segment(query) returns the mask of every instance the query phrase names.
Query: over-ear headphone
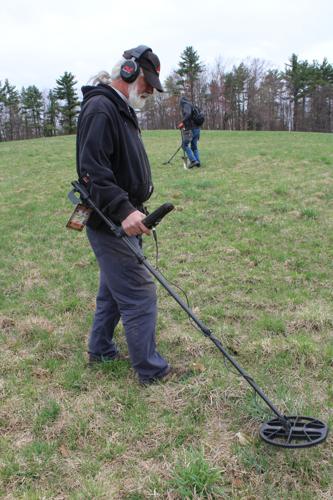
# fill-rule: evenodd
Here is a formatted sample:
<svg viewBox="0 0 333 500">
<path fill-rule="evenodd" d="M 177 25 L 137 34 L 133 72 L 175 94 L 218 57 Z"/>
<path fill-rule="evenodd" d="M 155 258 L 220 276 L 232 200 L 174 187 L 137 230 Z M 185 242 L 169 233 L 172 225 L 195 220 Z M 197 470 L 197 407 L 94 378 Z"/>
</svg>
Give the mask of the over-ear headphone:
<svg viewBox="0 0 333 500">
<path fill-rule="evenodd" d="M 127 60 L 121 65 L 120 74 L 121 78 L 127 83 L 133 83 L 140 74 L 140 65 L 135 61 L 138 59 L 147 51 L 152 51 L 152 49 L 144 45 L 139 45 L 138 47 L 128 50 L 124 52 L 123 57 Z"/>
</svg>

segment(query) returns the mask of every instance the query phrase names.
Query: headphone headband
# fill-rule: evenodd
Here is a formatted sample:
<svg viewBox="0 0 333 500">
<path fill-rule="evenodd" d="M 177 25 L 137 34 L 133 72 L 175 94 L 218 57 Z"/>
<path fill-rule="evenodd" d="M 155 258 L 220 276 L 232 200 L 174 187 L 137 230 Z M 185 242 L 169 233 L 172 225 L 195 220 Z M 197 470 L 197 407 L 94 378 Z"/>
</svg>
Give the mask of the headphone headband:
<svg viewBox="0 0 333 500">
<path fill-rule="evenodd" d="M 137 60 L 138 59 L 146 52 L 148 51 L 152 51 L 153 50 L 149 47 L 144 45 L 140 45 L 135 48 L 131 49 L 130 49 L 124 52 L 123 56 L 125 59 L 129 59 L 133 57 Z"/>
</svg>

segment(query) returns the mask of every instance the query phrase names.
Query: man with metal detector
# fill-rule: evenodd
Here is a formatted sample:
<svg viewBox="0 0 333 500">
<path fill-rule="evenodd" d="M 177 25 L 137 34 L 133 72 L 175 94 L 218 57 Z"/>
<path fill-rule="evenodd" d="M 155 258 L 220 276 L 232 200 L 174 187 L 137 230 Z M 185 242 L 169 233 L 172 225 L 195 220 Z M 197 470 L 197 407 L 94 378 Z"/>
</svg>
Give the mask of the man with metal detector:
<svg viewBox="0 0 333 500">
<path fill-rule="evenodd" d="M 163 91 L 159 78 L 160 66 L 159 58 L 149 47 L 141 45 L 124 52 L 123 57 L 112 69 L 111 74 L 100 72 L 93 80 L 93 86 L 82 87 L 84 97 L 78 122 L 77 143 L 77 169 L 80 182 L 84 184 L 91 198 L 99 209 L 121 227 L 136 248 L 140 248 L 142 235 L 151 233 L 142 221 L 145 217 L 143 203 L 151 196 L 153 189 L 150 166 L 142 140 L 135 109 L 142 108 L 146 99 L 154 90 Z M 155 342 L 157 309 L 156 287 L 148 271 L 133 256 L 121 239 L 114 235 L 95 211 L 91 214 L 87 224 L 87 235 L 98 262 L 100 270 L 100 282 L 96 302 L 96 310 L 88 345 L 89 364 L 122 359 L 113 338 L 115 328 L 121 318 L 125 331 L 131 363 L 141 383 L 145 385 L 164 379 L 171 371 L 171 367 L 157 351 Z"/>
<path fill-rule="evenodd" d="M 201 167 L 198 146 L 198 142 L 200 138 L 200 128 L 204 122 L 204 116 L 197 106 L 193 105 L 184 95 L 180 100 L 180 107 L 183 119 L 176 128 L 182 129 L 182 147 L 190 163 L 186 168 Z"/>
<path fill-rule="evenodd" d="M 167 202 L 146 218 L 140 209 L 143 201 L 149 198 L 152 190 L 149 164 L 140 137 L 135 114 L 130 105 L 134 99 L 143 99 L 155 89 L 162 91 L 158 75 L 159 62 L 157 58 L 148 47 L 139 46 L 124 53 L 124 59 L 111 75 L 103 74 L 103 82 L 96 86 L 83 89 L 84 99 L 78 125 L 77 152 L 77 162 L 79 181 L 72 182 L 73 190 L 69 194 L 69 199 L 77 206 L 66 226 L 76 228 L 83 224 L 90 210 L 95 217 L 88 220 L 88 236 L 100 267 L 100 286 L 94 323 L 89 343 L 90 362 L 118 359 L 119 355 L 113 339 L 114 329 L 121 316 L 124 326 L 132 364 L 143 384 L 148 384 L 166 378 L 171 371 L 170 365 L 157 353 L 155 344 L 156 298 L 155 288 L 147 273 L 153 275 L 187 314 L 204 336 L 212 342 L 274 414 L 274 418 L 262 424 L 260 428 L 260 436 L 266 443 L 286 448 L 304 448 L 314 446 L 325 441 L 328 434 L 328 425 L 319 419 L 295 414 L 285 415 L 275 406 L 255 381 L 237 362 L 214 334 L 194 313 L 186 302 L 175 292 L 164 276 L 147 261 L 140 248 L 139 236 L 158 223 L 174 206 Z M 137 75 L 129 82 L 127 76 L 135 71 Z M 129 86 L 137 80 L 135 88 Z M 80 196 L 81 204 L 76 197 L 77 192 Z M 140 67 L 145 69 L 141 75 Z M 111 220 L 118 221 L 118 226 Z M 99 74 L 97 82 L 102 79 Z"/>
</svg>

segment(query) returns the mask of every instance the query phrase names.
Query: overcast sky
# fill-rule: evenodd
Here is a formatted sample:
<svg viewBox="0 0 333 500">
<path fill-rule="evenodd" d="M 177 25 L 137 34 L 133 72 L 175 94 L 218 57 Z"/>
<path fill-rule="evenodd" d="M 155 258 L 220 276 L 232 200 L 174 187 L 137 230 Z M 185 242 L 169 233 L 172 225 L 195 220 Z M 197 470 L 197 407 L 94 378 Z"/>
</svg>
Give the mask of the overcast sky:
<svg viewBox="0 0 333 500">
<path fill-rule="evenodd" d="M 219 57 L 228 68 L 248 58 L 257 58 L 267 61 L 270 67 L 283 69 L 291 54 L 295 53 L 302 59 L 322 61 L 325 56 L 333 65 L 333 0 L 240 0 L 236 1 L 216 0 L 127 0 L 123 1 L 105 0 L 58 0 L 51 2 L 44 0 L 3 0 L 0 12 L 0 82 L 6 78 L 19 89 L 23 86 L 36 85 L 40 90 L 54 88 L 56 79 L 67 70 L 75 75 L 79 86 L 86 84 L 90 77 L 103 69 L 110 70 L 112 66 L 121 56 L 124 50 L 142 44 L 150 46 L 160 57 L 162 82 L 178 65 L 180 55 L 186 46 L 193 46 L 205 65 L 212 67 Z"/>
</svg>

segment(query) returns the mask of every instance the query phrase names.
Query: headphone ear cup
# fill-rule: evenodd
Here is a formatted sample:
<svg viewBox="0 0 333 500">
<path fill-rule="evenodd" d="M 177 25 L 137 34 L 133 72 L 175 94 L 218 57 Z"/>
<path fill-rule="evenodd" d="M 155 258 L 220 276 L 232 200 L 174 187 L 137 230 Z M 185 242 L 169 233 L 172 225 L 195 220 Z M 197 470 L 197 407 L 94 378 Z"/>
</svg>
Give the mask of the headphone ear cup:
<svg viewBox="0 0 333 500">
<path fill-rule="evenodd" d="M 135 81 L 138 76 L 140 72 L 140 68 L 139 66 L 134 59 L 131 59 L 124 61 L 122 65 L 121 64 L 120 74 L 121 78 L 127 83 L 131 83 Z"/>
</svg>

